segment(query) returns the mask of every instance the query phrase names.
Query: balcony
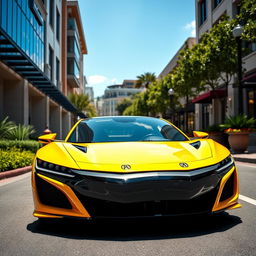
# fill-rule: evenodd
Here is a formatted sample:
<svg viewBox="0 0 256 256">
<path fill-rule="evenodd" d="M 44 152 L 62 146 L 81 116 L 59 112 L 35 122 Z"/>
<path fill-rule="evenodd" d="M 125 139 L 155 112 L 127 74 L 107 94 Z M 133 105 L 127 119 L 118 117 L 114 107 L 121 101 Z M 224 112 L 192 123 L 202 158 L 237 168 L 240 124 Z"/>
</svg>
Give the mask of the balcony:
<svg viewBox="0 0 256 256">
<path fill-rule="evenodd" d="M 80 71 L 75 59 L 70 57 L 67 61 L 67 74 L 68 84 L 73 88 L 80 88 L 81 85 L 80 80 Z"/>
</svg>

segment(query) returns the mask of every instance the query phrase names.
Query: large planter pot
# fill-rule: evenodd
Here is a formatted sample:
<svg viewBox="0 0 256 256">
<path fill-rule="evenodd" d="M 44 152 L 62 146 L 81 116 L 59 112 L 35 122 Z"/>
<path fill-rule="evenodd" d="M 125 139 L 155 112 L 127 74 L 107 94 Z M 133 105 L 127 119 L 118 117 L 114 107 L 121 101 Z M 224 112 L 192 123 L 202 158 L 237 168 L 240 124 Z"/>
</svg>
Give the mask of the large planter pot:
<svg viewBox="0 0 256 256">
<path fill-rule="evenodd" d="M 228 134 L 227 134 L 223 132 L 209 132 L 209 138 L 212 139 L 217 142 L 228 148 L 230 148 L 229 142 L 228 139 Z"/>
<path fill-rule="evenodd" d="M 237 133 L 229 133 L 228 132 L 229 136 L 228 140 L 231 147 L 235 154 L 236 153 L 243 153 L 247 148 L 249 144 L 249 132 L 241 132 Z"/>
</svg>

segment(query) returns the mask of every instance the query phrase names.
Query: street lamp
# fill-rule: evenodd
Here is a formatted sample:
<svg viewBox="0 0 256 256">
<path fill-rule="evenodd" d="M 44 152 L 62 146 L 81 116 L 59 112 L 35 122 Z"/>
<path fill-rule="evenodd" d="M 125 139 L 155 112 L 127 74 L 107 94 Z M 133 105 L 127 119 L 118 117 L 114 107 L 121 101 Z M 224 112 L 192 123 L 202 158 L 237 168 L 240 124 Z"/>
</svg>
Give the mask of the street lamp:
<svg viewBox="0 0 256 256">
<path fill-rule="evenodd" d="M 238 112 L 239 114 L 243 113 L 243 99 L 242 80 L 242 57 L 241 40 L 241 36 L 243 32 L 243 27 L 239 24 L 235 26 L 232 31 L 233 35 L 235 38 L 237 42 L 237 68 L 238 88 Z"/>
<path fill-rule="evenodd" d="M 171 112 L 170 117 L 171 121 L 173 122 L 172 112 L 173 108 L 173 103 L 174 91 L 171 87 L 168 91 L 168 94 L 170 98 L 170 114 Z"/>
</svg>

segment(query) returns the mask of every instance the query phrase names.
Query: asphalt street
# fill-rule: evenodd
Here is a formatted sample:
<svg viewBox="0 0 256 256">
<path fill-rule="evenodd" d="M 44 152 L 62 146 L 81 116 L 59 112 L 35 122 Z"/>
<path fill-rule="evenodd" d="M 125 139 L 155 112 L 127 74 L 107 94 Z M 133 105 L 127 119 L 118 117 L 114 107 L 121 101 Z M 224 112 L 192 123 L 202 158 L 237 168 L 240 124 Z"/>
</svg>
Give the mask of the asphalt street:
<svg viewBox="0 0 256 256">
<path fill-rule="evenodd" d="M 32 216 L 33 206 L 29 173 L 7 181 L 0 182 L 0 256 L 11 255 L 59 255 L 63 256 L 68 255 L 109 255 L 113 256 L 132 255 L 138 256 L 143 255 L 190 255 L 198 255 L 256 256 L 256 205 L 240 200 L 243 208 L 212 216 L 183 217 L 152 219 L 122 220 L 81 221 L 62 220 L 49 222 L 46 226 L 40 223 Z M 250 198 L 256 200 L 256 164 L 237 164 L 240 178 L 240 194 Z"/>
</svg>

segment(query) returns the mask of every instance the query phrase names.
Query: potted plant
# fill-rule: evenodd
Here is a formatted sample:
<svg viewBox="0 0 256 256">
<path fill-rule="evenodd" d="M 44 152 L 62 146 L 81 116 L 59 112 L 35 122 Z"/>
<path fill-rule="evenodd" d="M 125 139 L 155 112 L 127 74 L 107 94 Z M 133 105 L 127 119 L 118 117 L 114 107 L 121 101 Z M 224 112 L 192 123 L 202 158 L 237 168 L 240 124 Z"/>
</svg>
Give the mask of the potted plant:
<svg viewBox="0 0 256 256">
<path fill-rule="evenodd" d="M 254 131 L 254 129 L 256 121 L 254 118 L 249 118 L 244 114 L 239 114 L 241 115 L 227 117 L 224 124 L 220 125 L 225 129 L 225 131 L 229 136 L 228 140 L 231 147 L 235 154 L 236 153 L 242 153 L 247 149 L 249 142 L 249 134 Z"/>
<path fill-rule="evenodd" d="M 216 124 L 209 126 L 206 130 L 206 131 L 209 135 L 209 138 L 214 140 L 219 143 L 228 148 L 230 148 L 230 146 L 228 140 L 228 134 L 224 132 L 225 128 L 221 126 L 223 125 L 217 124 Z"/>
</svg>

